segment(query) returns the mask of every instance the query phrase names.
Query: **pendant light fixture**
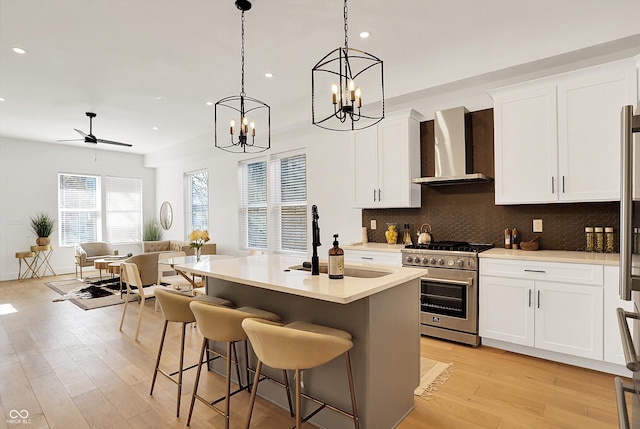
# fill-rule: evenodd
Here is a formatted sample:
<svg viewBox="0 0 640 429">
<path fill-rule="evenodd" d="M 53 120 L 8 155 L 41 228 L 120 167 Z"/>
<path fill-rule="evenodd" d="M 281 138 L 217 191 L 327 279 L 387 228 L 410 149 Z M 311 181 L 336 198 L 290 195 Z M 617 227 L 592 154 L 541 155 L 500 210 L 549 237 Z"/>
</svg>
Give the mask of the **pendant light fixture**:
<svg viewBox="0 0 640 429">
<path fill-rule="evenodd" d="M 340 47 L 332 51 L 321 59 L 312 69 L 312 123 L 322 128 L 339 131 L 347 131 L 367 128 L 381 121 L 384 117 L 384 100 L 383 61 L 367 52 L 348 47 L 348 11 L 347 0 L 344 0 L 344 47 Z M 369 100 L 381 100 L 363 107 L 363 101 L 365 97 Z"/>
<path fill-rule="evenodd" d="M 239 96 L 230 96 L 222 99 L 215 103 L 214 117 L 215 127 L 215 147 L 229 152 L 240 153 L 258 153 L 270 149 L 270 107 L 265 103 L 257 99 L 247 96 L 245 92 L 245 12 L 251 9 L 251 2 L 247 0 L 236 0 L 235 5 L 241 12 L 241 32 L 242 36 L 241 55 L 241 91 Z"/>
</svg>

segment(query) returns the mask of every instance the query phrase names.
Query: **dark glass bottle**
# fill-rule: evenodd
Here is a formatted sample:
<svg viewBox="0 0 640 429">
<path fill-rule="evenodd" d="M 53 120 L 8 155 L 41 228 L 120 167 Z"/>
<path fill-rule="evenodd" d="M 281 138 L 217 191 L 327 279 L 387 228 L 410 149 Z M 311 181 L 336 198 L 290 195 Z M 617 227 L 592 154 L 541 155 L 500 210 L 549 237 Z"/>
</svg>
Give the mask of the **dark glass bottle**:
<svg viewBox="0 0 640 429">
<path fill-rule="evenodd" d="M 333 235 L 334 238 L 333 247 L 329 249 L 328 254 L 328 275 L 330 279 L 342 279 L 344 276 L 344 251 L 339 247 L 338 238 L 338 233 Z"/>
</svg>

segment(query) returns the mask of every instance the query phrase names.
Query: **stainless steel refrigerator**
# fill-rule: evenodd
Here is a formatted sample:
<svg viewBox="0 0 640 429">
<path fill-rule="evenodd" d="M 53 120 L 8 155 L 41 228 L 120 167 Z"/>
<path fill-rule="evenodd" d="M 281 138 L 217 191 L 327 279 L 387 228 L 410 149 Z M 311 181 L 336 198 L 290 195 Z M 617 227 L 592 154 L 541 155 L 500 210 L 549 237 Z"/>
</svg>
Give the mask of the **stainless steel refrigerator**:
<svg viewBox="0 0 640 429">
<path fill-rule="evenodd" d="M 640 364 L 639 360 L 640 348 L 640 276 L 638 268 L 640 260 L 640 255 L 633 255 L 634 251 L 638 251 L 640 204 L 639 198 L 634 198 L 633 186 L 634 178 L 640 171 L 634 172 L 634 152 L 640 151 L 634 144 L 634 134 L 640 133 L 640 105 L 634 116 L 632 105 L 623 106 L 621 119 L 622 129 L 621 177 L 620 224 L 620 299 L 634 302 L 634 311 L 626 311 L 622 308 L 617 309 L 619 327 L 627 368 L 634 373 L 631 383 L 624 382 L 619 376 L 615 380 L 615 385 L 620 429 L 640 429 Z M 639 259 L 634 262 L 634 256 Z M 631 415 L 627 412 L 630 407 Z M 634 247 L 634 237 L 636 242 Z"/>
</svg>

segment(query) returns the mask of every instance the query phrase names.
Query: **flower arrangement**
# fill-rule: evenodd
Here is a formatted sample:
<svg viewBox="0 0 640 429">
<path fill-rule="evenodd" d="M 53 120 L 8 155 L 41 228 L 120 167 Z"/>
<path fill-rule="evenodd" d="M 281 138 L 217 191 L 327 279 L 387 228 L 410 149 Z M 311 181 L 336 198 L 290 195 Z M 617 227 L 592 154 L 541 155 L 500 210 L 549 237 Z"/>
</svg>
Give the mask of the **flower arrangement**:
<svg viewBox="0 0 640 429">
<path fill-rule="evenodd" d="M 190 248 L 200 249 L 204 243 L 210 240 L 209 234 L 207 230 L 198 230 L 196 229 L 191 232 L 189 236 L 190 241 Z"/>
</svg>

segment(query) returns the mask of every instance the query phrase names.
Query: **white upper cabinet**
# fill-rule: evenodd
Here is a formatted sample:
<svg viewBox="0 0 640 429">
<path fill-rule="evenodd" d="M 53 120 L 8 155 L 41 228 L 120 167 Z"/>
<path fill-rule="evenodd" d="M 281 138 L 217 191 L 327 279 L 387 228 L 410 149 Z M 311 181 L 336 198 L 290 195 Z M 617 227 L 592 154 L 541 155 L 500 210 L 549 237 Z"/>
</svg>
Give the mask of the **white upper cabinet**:
<svg viewBox="0 0 640 429">
<path fill-rule="evenodd" d="M 627 59 L 492 91 L 494 104 L 496 191 L 496 204 L 607 201 L 620 200 L 620 121 L 622 106 L 637 103 L 637 82 L 635 61 Z"/>
<path fill-rule="evenodd" d="M 413 110 L 409 109 L 386 115 L 385 119 L 375 126 L 354 132 L 354 207 L 363 208 L 388 208 L 421 207 L 421 185 L 411 184 L 411 179 L 420 176 L 420 121 L 421 115 Z"/>
</svg>

